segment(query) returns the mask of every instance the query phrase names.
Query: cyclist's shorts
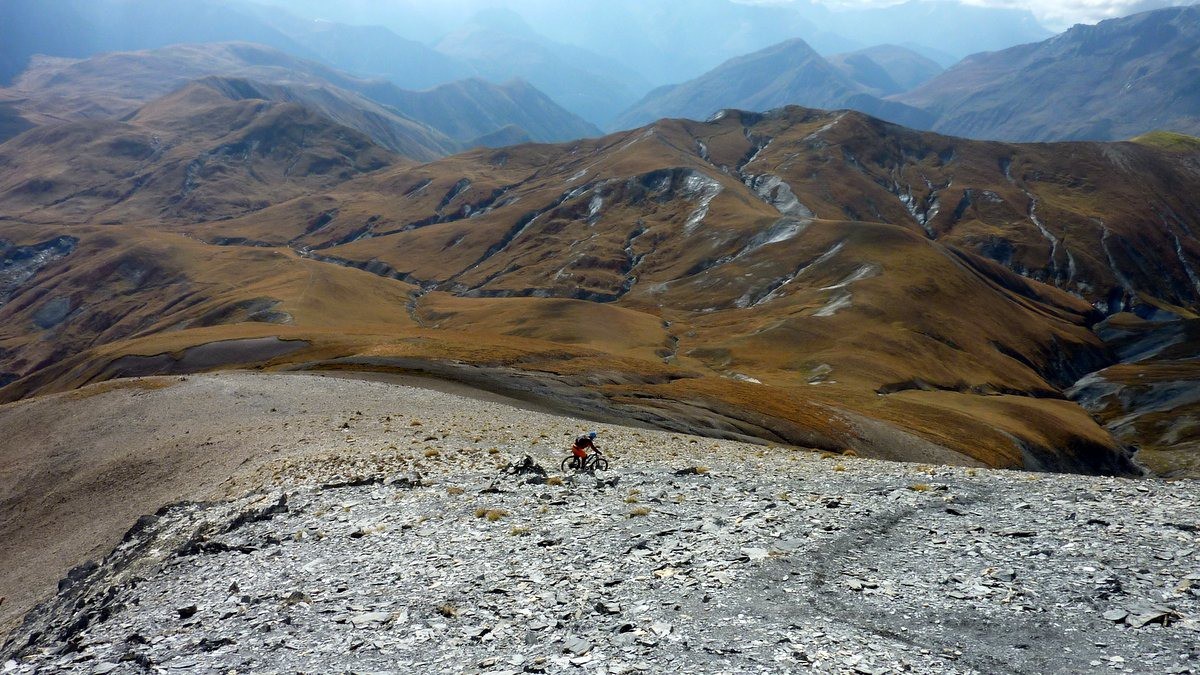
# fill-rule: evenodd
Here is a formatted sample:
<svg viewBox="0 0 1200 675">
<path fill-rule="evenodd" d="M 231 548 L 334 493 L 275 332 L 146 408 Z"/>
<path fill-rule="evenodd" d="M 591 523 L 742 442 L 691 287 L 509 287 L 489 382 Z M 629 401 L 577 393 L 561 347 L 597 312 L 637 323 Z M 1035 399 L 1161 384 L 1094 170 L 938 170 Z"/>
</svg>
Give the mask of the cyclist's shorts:
<svg viewBox="0 0 1200 675">
<path fill-rule="evenodd" d="M 581 448 L 573 447 L 571 451 L 574 456 L 582 459 L 587 456 L 587 451 Z"/>
</svg>

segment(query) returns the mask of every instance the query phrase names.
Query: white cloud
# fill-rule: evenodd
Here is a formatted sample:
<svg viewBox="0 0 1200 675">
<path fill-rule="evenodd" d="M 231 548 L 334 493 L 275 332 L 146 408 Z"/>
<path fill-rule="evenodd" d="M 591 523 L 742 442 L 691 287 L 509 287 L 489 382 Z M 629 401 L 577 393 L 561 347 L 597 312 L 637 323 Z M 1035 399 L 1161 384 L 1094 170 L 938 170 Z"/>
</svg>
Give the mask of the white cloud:
<svg viewBox="0 0 1200 675">
<path fill-rule="evenodd" d="M 1061 29 L 1077 23 L 1094 23 L 1102 20 L 1170 6 L 1196 4 L 1199 0 L 961 0 L 967 4 L 1024 9 L 1031 11 L 1043 24 L 1052 29 Z M 816 0 L 830 7 L 859 7 L 898 4 L 899 0 Z M 757 0 L 768 2 L 779 2 L 782 0 Z"/>
<path fill-rule="evenodd" d="M 1180 4 L 1194 4 L 1195 0 L 1190 1 L 1152 0 L 1020 0 L 972 0 L 971 4 L 1015 7 L 1031 10 L 1040 21 L 1051 27 L 1063 27 L 1078 23 L 1094 23 L 1102 20 Z"/>
</svg>

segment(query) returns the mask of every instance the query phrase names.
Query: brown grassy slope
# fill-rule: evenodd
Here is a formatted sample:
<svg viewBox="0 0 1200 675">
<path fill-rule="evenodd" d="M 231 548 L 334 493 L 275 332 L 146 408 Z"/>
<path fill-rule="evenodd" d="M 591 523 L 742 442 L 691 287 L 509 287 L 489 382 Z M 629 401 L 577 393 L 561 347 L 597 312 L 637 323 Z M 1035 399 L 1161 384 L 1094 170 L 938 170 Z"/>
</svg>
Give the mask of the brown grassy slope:
<svg viewBox="0 0 1200 675">
<path fill-rule="evenodd" d="M 688 216 L 681 173 L 700 164 L 694 155 L 708 153 L 708 163 L 732 171 L 760 146 L 767 146 L 741 173 L 755 176 L 774 151 L 794 160 L 763 168 L 799 172 L 797 149 L 820 153 L 830 142 L 823 137 L 850 123 L 876 124 L 857 117 L 792 112 L 775 118 L 746 118 L 755 127 L 672 123 L 595 142 L 576 144 L 561 154 L 547 156 L 547 148 L 533 148 L 529 168 L 517 163 L 515 151 L 480 153 L 447 165 L 449 175 L 431 176 L 433 167 L 423 167 L 420 181 L 407 173 L 391 178 L 381 174 L 361 182 L 388 181 L 406 195 L 417 185 L 428 193 L 403 200 L 385 218 L 404 225 L 399 233 L 366 239 L 327 252 L 350 259 L 382 261 L 391 269 L 428 281 L 450 280 L 445 287 L 470 294 L 558 294 L 591 297 L 619 296 L 636 276 L 627 273 L 637 265 L 636 284 L 622 302 L 635 306 L 658 306 L 703 310 L 734 306 L 745 296 L 762 300 L 765 288 L 753 289 L 748 282 L 786 278 L 780 260 L 817 259 L 813 251 L 788 251 L 789 243 L 779 244 L 759 262 L 751 255 L 718 271 L 706 269 L 719 260 L 742 255 L 777 217 L 762 201 L 749 198 L 722 174 L 709 174 L 723 190 L 711 203 L 704 232 L 664 255 L 658 246 L 675 244 L 669 234 L 654 238 L 655 219 L 660 217 L 666 231 Z M 912 339 L 896 340 L 888 329 L 876 330 L 881 313 L 869 307 L 870 320 L 847 331 L 816 330 L 805 346 L 831 342 L 829 335 L 853 335 L 852 340 L 840 340 L 842 350 L 858 356 L 843 360 L 872 375 L 872 388 L 940 388 L 985 393 L 1013 392 L 1046 395 L 1104 360 L 1102 347 L 1080 327 L 1090 321 L 1088 305 L 973 258 L 952 254 L 953 264 L 964 267 L 974 282 L 1008 296 L 1017 305 L 1074 328 L 1047 330 L 1022 318 L 987 311 L 963 317 L 951 307 L 971 304 L 975 291 L 967 288 L 956 299 L 932 281 L 944 276 L 930 273 L 931 282 L 910 284 L 878 304 L 884 308 L 900 307 Z M 966 148 L 908 148 L 910 144 L 937 138 L 875 124 L 876 133 L 898 135 L 895 161 L 911 161 L 920 154 L 934 165 L 953 165 L 971 179 L 997 189 L 968 188 L 995 203 L 1024 201 L 1024 214 L 1011 204 L 995 212 L 977 209 L 973 223 L 1007 231 L 977 247 L 984 253 L 995 253 L 992 243 L 1014 250 L 1057 247 L 1053 275 L 1031 272 L 1008 256 L 995 256 L 1021 272 L 1054 280 L 1080 294 L 1095 286 L 1078 280 L 1084 273 L 1131 286 L 1150 277 L 1135 264 L 1121 269 L 1122 259 L 1113 254 L 1116 269 L 1109 268 L 1109 252 L 1100 245 L 1105 267 L 1091 266 L 1082 254 L 1075 256 L 1068 237 L 1043 234 L 1030 216 L 1037 193 L 1009 177 L 1014 156 L 1026 163 L 1045 162 L 1053 168 L 1057 149 L 965 143 Z M 918 233 L 924 230 L 896 192 L 908 197 L 898 182 L 882 186 L 851 154 L 845 161 L 862 184 L 841 199 L 840 211 L 854 210 L 854 202 L 886 205 L 875 214 Z M 490 176 L 483 195 L 502 191 L 505 199 L 475 204 L 449 188 L 480 177 L 455 169 L 458 163 L 508 174 L 501 178 Z M 940 225 L 939 216 L 962 219 L 963 214 L 929 208 L 929 229 L 949 242 L 971 243 L 965 229 Z M 894 280 L 934 270 L 922 258 L 900 253 L 892 263 L 899 273 L 878 285 L 894 288 Z M 946 302 L 945 310 L 927 312 L 925 321 L 913 321 L 913 300 L 926 295 Z M 825 285 L 836 285 L 865 267 L 873 272 L 879 260 L 860 260 L 856 268 L 852 262 L 830 271 L 844 276 L 825 279 Z M 587 183 L 587 171 L 618 173 L 645 172 L 597 186 Z M 800 200 L 821 216 L 820 191 L 796 189 Z M 1092 185 L 1078 185 L 1078 202 L 1090 195 L 1103 202 L 1110 197 Z M 847 223 L 844 228 L 863 231 L 862 240 L 887 241 L 861 224 Z M 649 294 L 680 283 L 687 290 L 655 300 Z M 420 204 L 421 197 L 449 202 L 432 214 Z M 826 200 L 837 200 L 841 182 L 826 180 Z M 1191 263 L 1184 248 L 1175 273 L 1184 278 Z M 674 176 L 654 173 L 666 162 L 684 167 Z M 1109 156 L 1112 147 L 1065 146 Z M 1162 173 L 1170 173 L 1170 161 L 1152 155 L 1146 162 L 1158 162 Z M 929 350 L 944 358 L 913 360 L 911 354 Z M 766 143 L 780 129 L 801 140 L 784 139 Z M 975 333 L 968 351 L 954 338 Z M 1097 239 L 1115 237 L 1088 221 Z M 447 218 L 458 200 L 471 207 Z M 1093 292 L 1088 299 L 1104 302 L 1110 293 Z M 1178 283 L 1151 289 L 1169 295 Z M 811 369 L 829 365 L 818 359 L 806 360 Z M 704 130 L 706 136 L 682 132 L 690 126 Z M 1029 371 L 1042 382 L 1020 381 Z M 910 173 L 925 174 L 925 167 L 906 168 Z M 1177 195 L 1169 180 L 1163 194 Z M 639 251 L 641 238 L 656 240 Z M 918 193 L 911 201 L 933 203 Z M 498 232 L 502 251 L 492 251 Z M 647 157 L 659 158 L 660 167 L 644 161 Z M 880 347 L 894 356 L 879 359 Z M 1042 169 L 1031 168 L 1032 175 L 1044 176 Z M 829 227 L 818 221 L 812 232 Z M 1038 334 L 1031 344 L 1023 333 Z M 779 351 L 761 348 L 756 352 L 775 354 Z M 742 325 L 743 314 L 729 323 Z M 965 158 L 966 150 L 982 156 Z M 589 214 L 598 202 L 597 218 Z M 1071 215 L 1082 220 L 1088 211 Z M 570 185 L 583 184 L 577 194 Z M 764 136 L 754 138 L 759 125 Z M 564 260 L 563 251 L 576 254 Z M 656 279 L 659 268 L 668 273 Z"/>
<path fill-rule="evenodd" d="M 0 90 L 16 100 L 15 108 L 30 120 L 48 116 L 58 121 L 109 120 L 125 119 L 150 102 L 162 97 L 180 99 L 178 92 L 201 80 L 210 88 L 222 89 L 233 98 L 257 98 L 282 103 L 301 103 L 372 138 L 382 146 L 407 157 L 427 160 L 447 154 L 460 146 L 441 133 L 363 95 L 361 91 L 373 84 L 260 45 L 241 43 L 175 45 L 153 50 L 102 54 L 83 60 L 34 56 L 28 68 L 9 89 Z M 0 132 L 0 142 L 11 137 Z"/>
<path fill-rule="evenodd" d="M 87 349 L 143 335 L 159 335 L 164 339 L 188 329 L 239 323 L 263 326 L 268 334 L 278 325 L 314 329 L 339 329 L 349 324 L 386 333 L 414 326 L 405 307 L 412 287 L 360 272 L 303 259 L 286 250 L 211 247 L 185 237 L 139 228 L 109 226 L 64 228 L 80 241 L 74 253 L 39 273 L 37 287 L 18 294 L 0 309 L 0 372 L 28 373 L 56 364 Z M 0 225 L 0 237 L 20 244 L 42 234 L 42 227 Z"/>
<path fill-rule="evenodd" d="M 1031 277 L 1097 301 L 1118 300 L 1132 288 L 1180 304 L 1195 304 L 1200 298 L 1187 270 L 1196 264 L 1200 248 L 1187 233 L 1200 209 L 1200 194 L 1195 191 L 1194 159 L 1135 144 L 1062 143 L 1021 145 L 969 141 L 907 130 L 853 113 L 832 117 L 829 127 L 812 136 L 776 139 L 746 171 L 783 176 L 802 201 L 820 217 L 880 221 L 921 228 L 937 239 L 982 254 Z M 772 137 L 771 125 L 789 123 L 786 119 L 763 121 L 750 128 Z M 1183 251 L 1176 253 L 1176 237 Z"/>
<path fill-rule="evenodd" d="M 122 117 L 132 113 L 147 102 L 166 95 L 194 80 L 213 75 L 247 78 L 282 84 L 316 84 L 333 72 L 314 63 L 291 57 L 267 47 L 242 43 L 175 45 L 161 49 L 100 54 L 86 59 L 35 56 L 8 90 L 26 97 L 25 110 L 52 114 L 61 120 L 102 119 Z"/>
<path fill-rule="evenodd" d="M 1165 312 L 1148 321 L 1130 314 L 1118 314 L 1105 321 L 1100 330 L 1125 361 L 1087 376 L 1069 391 L 1071 398 L 1095 415 L 1116 438 L 1139 447 L 1138 460 L 1160 475 L 1174 477 L 1193 477 L 1200 474 L 1200 388 L 1195 384 L 1200 378 L 1200 365 L 1194 357 L 1200 348 L 1200 322 L 1194 315 L 1180 320 Z"/>
<path fill-rule="evenodd" d="M 583 345 L 611 354 L 653 361 L 669 355 L 673 349 L 668 326 L 660 319 L 650 314 L 613 305 L 566 299 L 514 298 L 483 302 L 442 293 L 433 293 L 422 298 L 414 317 L 424 327 L 468 333 L 487 333 L 532 338 L 563 345 Z"/>
<path fill-rule="evenodd" d="M 969 141 L 910 131 L 853 113 L 823 113 L 792 108 L 769 116 L 732 114 L 716 123 L 664 122 L 649 128 L 564 146 L 533 146 L 465 154 L 415 170 L 375 176 L 349 187 L 342 201 L 354 203 L 353 219 L 343 230 L 371 236 L 391 235 L 389 243 L 425 261 L 435 252 L 459 273 L 479 261 L 495 242 L 511 233 L 528 238 L 540 230 L 560 228 L 564 239 L 587 232 L 587 212 L 598 195 L 602 219 L 618 204 L 638 203 L 636 217 L 604 228 L 605 232 L 630 236 L 639 229 L 639 218 L 654 241 L 655 220 L 675 226 L 696 208 L 696 200 L 683 194 L 688 171 L 696 171 L 723 185 L 710 207 L 710 222 L 742 221 L 742 241 L 765 228 L 755 217 L 777 219 L 780 214 L 738 184 L 777 176 L 788 185 L 800 204 L 822 219 L 893 223 L 992 259 L 1028 277 L 1048 283 L 1115 310 L 1134 305 L 1139 292 L 1180 305 L 1196 304 L 1200 296 L 1193 280 L 1200 248 L 1187 232 L 1200 208 L 1194 188 L 1196 157 L 1139 144 L 1094 144 L 1020 145 Z M 344 251 L 356 259 L 369 255 L 425 278 L 445 278 L 436 270 L 402 261 L 382 242 L 358 242 Z M 463 282 L 472 288 L 501 266 L 532 262 L 515 240 L 505 248 L 512 253 L 465 273 Z M 684 263 L 691 266 L 716 251 L 710 240 L 692 239 Z M 598 242 L 576 253 L 600 267 L 620 260 L 616 254 L 588 255 Z M 537 214 L 563 200 L 523 232 L 518 227 L 523 217 Z M 675 170 L 674 180 L 656 191 L 657 170 Z M 589 288 L 596 292 L 615 292 L 623 279 L 609 274 L 607 289 Z M 393 203 L 378 197 L 400 193 L 405 199 Z M 305 244 L 328 245 L 329 240 L 312 238 Z M 471 181 L 467 190 L 453 191 L 463 181 Z"/>
<path fill-rule="evenodd" d="M 356 175 L 395 164 L 399 158 L 372 144 L 368 138 L 297 105 L 251 100 L 232 101 L 211 91 L 205 96 L 170 98 L 154 102 L 128 121 L 81 122 L 38 127 L 0 145 L 0 204 L 8 219 L 50 223 L 99 223 L 181 218 L 191 221 L 238 215 L 317 190 L 329 188 Z"/>
<path fill-rule="evenodd" d="M 1138 460 L 1157 474 L 1169 477 L 1193 477 L 1200 473 L 1200 404 L 1196 392 L 1196 383 L 1200 378 L 1200 366 L 1192 360 L 1182 361 L 1156 361 L 1144 364 L 1122 364 L 1105 369 L 1098 374 L 1102 381 L 1114 385 L 1113 393 L 1102 399 L 1094 410 L 1104 424 L 1120 441 L 1139 445 Z"/>
<path fill-rule="evenodd" d="M 1111 363 L 1112 355 L 1088 327 L 1100 317 L 1088 302 L 1107 303 L 1112 285 L 1189 304 L 1169 274 L 1187 276 L 1190 242 L 1171 268 L 1175 230 L 1145 222 L 1115 156 L 1150 167 L 1138 187 L 1161 181 L 1151 209 L 1185 209 L 1191 177 L 1177 156 L 1138 146 L 1022 146 L 969 142 L 912 132 L 853 114 L 788 109 L 769 115 L 731 114 L 714 123 L 671 121 L 601 139 L 471 152 L 429 164 L 383 170 L 228 220 L 176 220 L 167 227 L 213 243 L 247 242 L 301 251 L 310 266 L 354 265 L 372 272 L 341 271 L 385 285 L 398 278 L 424 287 L 405 298 L 421 327 L 372 329 L 335 299 L 326 324 L 288 328 L 274 333 L 308 341 L 313 351 L 286 357 L 295 362 L 354 356 L 454 359 L 483 366 L 496 364 L 598 391 L 612 401 L 659 408 L 703 406 L 769 437 L 843 444 L 883 454 L 858 420 L 872 419 L 927 440 L 951 454 L 988 464 L 1120 472 L 1125 467 L 1117 444 L 1081 408 L 1062 402 L 1062 388 L 1082 374 Z M 106 376 L 107 359 L 189 348 L 219 339 L 263 336 L 263 327 L 230 315 L 216 327 L 111 344 L 13 386 L 8 393 L 42 391 Z M 1054 263 L 1036 269 L 1019 262 L 1053 248 L 1033 217 L 1049 230 L 1052 203 L 1081 242 L 1058 236 Z M 1167 278 L 1150 275 L 1133 256 L 1120 256 L 1127 249 L 1166 260 Z M 1141 238 L 1135 248 L 1121 237 L 1122 214 L 1136 221 Z M 1046 177 L 1064 175 L 1076 161 L 1087 179 L 1052 182 Z M 1088 219 L 1095 208 L 1118 214 L 1101 226 Z M 563 299 L 604 301 L 603 310 Z M 1108 265 L 1088 266 L 1084 251 Z"/>
<path fill-rule="evenodd" d="M 148 123 L 153 120 L 170 125 L 177 117 L 176 108 L 195 108 L 202 110 L 231 101 L 252 100 L 298 104 L 339 124 L 361 133 L 383 148 L 407 158 L 425 161 L 445 155 L 457 147 L 456 143 L 439 132 L 360 95 L 327 84 L 269 84 L 243 78 L 211 76 L 188 84 L 163 98 L 152 101 L 134 113 L 136 121 Z M 188 126 L 193 123 L 185 118 L 178 121 Z"/>
</svg>

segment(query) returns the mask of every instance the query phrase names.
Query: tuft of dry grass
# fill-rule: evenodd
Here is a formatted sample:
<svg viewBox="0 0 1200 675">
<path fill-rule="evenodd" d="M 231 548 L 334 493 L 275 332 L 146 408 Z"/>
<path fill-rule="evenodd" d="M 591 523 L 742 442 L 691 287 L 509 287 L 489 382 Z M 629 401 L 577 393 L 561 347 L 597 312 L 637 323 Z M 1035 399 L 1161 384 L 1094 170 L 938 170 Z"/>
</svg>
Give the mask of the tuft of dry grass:
<svg viewBox="0 0 1200 675">
<path fill-rule="evenodd" d="M 917 483 L 919 484 L 914 484 L 908 487 L 910 490 L 918 492 L 926 492 L 931 488 L 928 484 L 921 483 Z"/>
<path fill-rule="evenodd" d="M 840 456 L 836 453 L 828 451 L 821 453 L 819 459 L 832 459 Z"/>
<path fill-rule="evenodd" d="M 842 464 L 838 464 L 833 467 L 833 471 L 838 472 L 844 472 L 846 471 L 846 467 Z"/>
<path fill-rule="evenodd" d="M 440 452 L 436 449 L 431 448 L 424 451 L 424 457 L 429 458 L 434 458 L 440 456 Z"/>
<path fill-rule="evenodd" d="M 630 511 L 629 516 L 630 518 L 637 517 L 641 517 L 648 516 L 652 511 L 649 507 L 637 507 Z"/>
<path fill-rule="evenodd" d="M 842 457 L 859 457 L 858 453 L 852 448 L 847 448 L 842 451 Z"/>
<path fill-rule="evenodd" d="M 465 493 L 465 491 L 462 487 L 452 486 L 447 489 L 447 494 L 451 496 L 459 496 Z"/>
<path fill-rule="evenodd" d="M 551 476 L 547 478 L 546 483 L 547 485 L 556 486 L 562 486 L 564 483 L 562 478 L 558 476 Z"/>
<path fill-rule="evenodd" d="M 454 618 L 458 616 L 459 611 L 457 607 L 450 603 L 444 603 L 436 608 L 437 613 L 446 618 Z"/>
<path fill-rule="evenodd" d="M 508 511 L 501 509 L 490 509 L 481 507 L 475 510 L 475 517 L 481 519 L 485 519 L 490 522 L 494 522 L 510 515 Z"/>
<path fill-rule="evenodd" d="M 523 526 L 516 526 L 510 529 L 510 535 L 518 537 L 527 536 L 532 532 L 531 528 Z"/>
</svg>

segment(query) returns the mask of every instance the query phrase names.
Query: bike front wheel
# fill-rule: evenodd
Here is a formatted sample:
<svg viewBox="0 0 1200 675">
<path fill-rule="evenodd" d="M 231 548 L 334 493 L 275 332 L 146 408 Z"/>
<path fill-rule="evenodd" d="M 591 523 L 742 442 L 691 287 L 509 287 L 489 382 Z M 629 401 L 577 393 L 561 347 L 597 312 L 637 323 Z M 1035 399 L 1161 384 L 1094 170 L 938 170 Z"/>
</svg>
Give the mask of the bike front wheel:
<svg viewBox="0 0 1200 675">
<path fill-rule="evenodd" d="M 609 463 L 608 460 L 602 457 L 596 457 L 594 461 L 591 466 L 593 470 L 602 471 L 607 471 L 609 467 Z"/>
</svg>

